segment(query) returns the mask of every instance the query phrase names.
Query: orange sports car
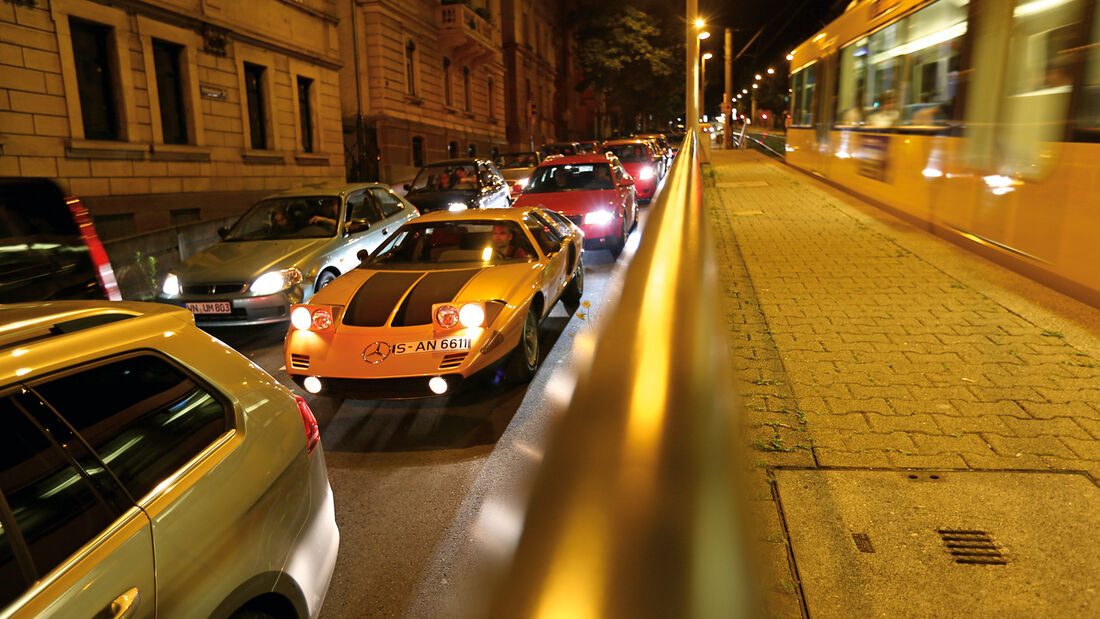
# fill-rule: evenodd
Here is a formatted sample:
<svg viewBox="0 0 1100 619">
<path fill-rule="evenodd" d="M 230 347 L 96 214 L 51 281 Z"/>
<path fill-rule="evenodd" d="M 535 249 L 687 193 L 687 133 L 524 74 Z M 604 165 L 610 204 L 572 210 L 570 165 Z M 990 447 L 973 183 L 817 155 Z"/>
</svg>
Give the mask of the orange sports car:
<svg viewBox="0 0 1100 619">
<path fill-rule="evenodd" d="M 451 392 L 476 375 L 530 380 L 539 362 L 539 324 L 560 298 L 571 311 L 579 303 L 583 288 L 583 232 L 563 216 L 541 208 L 433 212 L 406 223 L 368 257 L 363 251 L 361 265 L 336 279 L 311 298 L 309 303 L 291 307 L 291 325 L 284 347 L 286 368 L 293 380 L 309 392 L 368 399 L 434 396 Z"/>
</svg>

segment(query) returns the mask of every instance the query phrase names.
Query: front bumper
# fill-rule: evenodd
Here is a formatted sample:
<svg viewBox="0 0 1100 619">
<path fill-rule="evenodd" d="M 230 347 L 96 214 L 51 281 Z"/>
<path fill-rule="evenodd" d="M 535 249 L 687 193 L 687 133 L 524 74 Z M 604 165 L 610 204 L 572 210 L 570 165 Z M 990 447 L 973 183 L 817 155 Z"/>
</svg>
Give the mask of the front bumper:
<svg viewBox="0 0 1100 619">
<path fill-rule="evenodd" d="M 298 302 L 300 295 L 294 295 L 293 289 L 269 295 L 249 297 L 238 297 L 221 295 L 201 296 L 184 296 L 170 297 L 160 296 L 156 299 L 160 302 L 187 308 L 187 303 L 199 303 L 230 302 L 231 313 L 194 313 L 196 325 L 210 327 L 244 326 L 270 324 L 288 321 L 290 304 Z"/>
</svg>

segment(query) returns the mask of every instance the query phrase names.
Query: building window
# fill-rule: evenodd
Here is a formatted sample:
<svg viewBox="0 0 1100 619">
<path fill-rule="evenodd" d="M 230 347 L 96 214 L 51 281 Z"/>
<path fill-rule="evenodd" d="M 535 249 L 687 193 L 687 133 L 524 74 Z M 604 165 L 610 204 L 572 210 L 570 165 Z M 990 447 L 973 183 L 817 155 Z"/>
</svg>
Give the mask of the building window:
<svg viewBox="0 0 1100 619">
<path fill-rule="evenodd" d="M 85 137 L 89 139 L 120 140 L 117 109 L 114 93 L 114 76 L 108 51 L 108 42 L 111 28 L 70 17 L 70 27 Z"/>
<path fill-rule="evenodd" d="M 415 60 L 416 44 L 411 40 L 407 40 L 405 47 L 405 62 L 407 89 L 407 94 L 411 96 L 416 96 L 415 70 Z"/>
<path fill-rule="evenodd" d="M 264 99 L 263 84 L 266 68 L 262 66 L 248 63 L 244 63 L 244 76 L 247 104 L 248 108 L 251 145 L 253 149 L 262 150 L 268 148 L 266 136 L 266 122 L 265 113 L 266 105 Z"/>
<path fill-rule="evenodd" d="M 449 58 L 445 57 L 443 59 L 443 74 L 444 96 L 444 101 L 447 106 L 453 106 L 453 94 L 451 70 L 451 62 Z"/>
<path fill-rule="evenodd" d="M 495 102 L 494 81 L 491 77 L 488 81 L 488 112 L 490 118 L 495 118 Z"/>
<path fill-rule="evenodd" d="M 412 138 L 412 164 L 416 167 L 421 167 L 424 165 L 423 142 L 423 137 L 417 136 Z"/>
<path fill-rule="evenodd" d="M 470 82 L 470 73 L 468 67 L 463 67 L 463 78 L 464 96 L 465 110 L 469 112 L 472 108 Z"/>
<path fill-rule="evenodd" d="M 499 147 L 495 146 L 493 146 L 490 150 L 490 158 L 494 159 L 494 160 L 498 157 L 500 153 L 499 151 Z"/>
<path fill-rule="evenodd" d="M 183 101 L 183 83 L 180 62 L 182 46 L 154 39 L 152 43 L 162 129 L 164 144 L 184 144 L 188 141 L 186 116 Z"/>
<path fill-rule="evenodd" d="M 301 132 L 301 147 L 303 152 L 310 153 L 314 151 L 313 144 L 314 140 L 313 133 L 312 111 L 310 101 L 313 80 L 302 76 L 297 76 L 298 96 L 298 103 L 299 117 Z"/>
<path fill-rule="evenodd" d="M 476 157 L 477 152 L 476 145 L 472 143 L 469 143 L 467 149 L 467 157 Z"/>
<path fill-rule="evenodd" d="M 458 146 L 457 142 L 453 141 L 448 144 L 448 154 L 449 158 L 456 158 L 458 154 Z"/>
</svg>

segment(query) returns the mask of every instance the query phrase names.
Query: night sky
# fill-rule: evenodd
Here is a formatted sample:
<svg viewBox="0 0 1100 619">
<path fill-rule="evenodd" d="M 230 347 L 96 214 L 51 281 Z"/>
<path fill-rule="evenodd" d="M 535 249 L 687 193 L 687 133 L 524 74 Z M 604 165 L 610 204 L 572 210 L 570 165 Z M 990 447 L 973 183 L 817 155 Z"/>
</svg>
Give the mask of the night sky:
<svg viewBox="0 0 1100 619">
<path fill-rule="evenodd" d="M 759 35 L 734 63 L 734 86 L 739 88 L 751 83 L 753 74 L 774 66 L 777 74 L 786 75 L 788 68 L 785 57 L 794 47 L 807 39 L 842 12 L 851 0 L 698 0 L 700 13 L 704 15 L 712 36 L 703 43 L 703 51 L 711 51 L 715 57 L 707 63 L 707 103 L 720 100 L 723 89 L 723 67 L 724 27 L 734 28 L 733 42 L 734 56 L 760 30 Z"/>
</svg>

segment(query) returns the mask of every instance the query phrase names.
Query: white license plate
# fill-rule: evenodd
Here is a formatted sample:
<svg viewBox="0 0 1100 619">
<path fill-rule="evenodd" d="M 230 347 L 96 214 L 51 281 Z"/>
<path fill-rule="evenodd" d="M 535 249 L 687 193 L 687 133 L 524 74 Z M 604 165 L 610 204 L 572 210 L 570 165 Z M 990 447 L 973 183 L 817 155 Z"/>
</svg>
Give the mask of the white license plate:
<svg viewBox="0 0 1100 619">
<path fill-rule="evenodd" d="M 186 303 L 186 308 L 195 314 L 230 314 L 232 310 L 230 302 L 199 302 L 197 303 Z"/>
<path fill-rule="evenodd" d="M 393 354 L 398 355 L 415 354 L 420 353 L 466 351 L 471 347 L 472 342 L 472 338 L 466 337 L 456 337 L 452 338 L 447 338 L 428 340 L 400 343 L 395 344 Z"/>
</svg>

